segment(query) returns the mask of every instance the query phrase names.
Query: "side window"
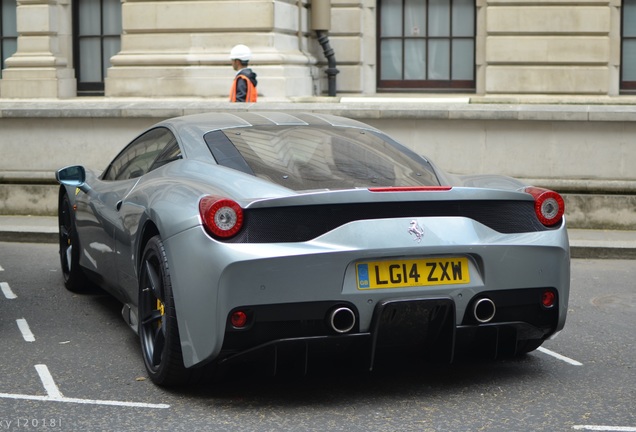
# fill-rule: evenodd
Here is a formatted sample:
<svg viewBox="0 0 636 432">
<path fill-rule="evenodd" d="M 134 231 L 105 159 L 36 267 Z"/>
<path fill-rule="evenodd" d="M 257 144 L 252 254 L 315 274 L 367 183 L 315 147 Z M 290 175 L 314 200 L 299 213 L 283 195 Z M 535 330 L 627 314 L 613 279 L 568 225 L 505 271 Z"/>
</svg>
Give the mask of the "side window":
<svg viewBox="0 0 636 432">
<path fill-rule="evenodd" d="M 624 0 L 622 7 L 622 52 L 620 89 L 622 94 L 632 94 L 636 92 L 636 0 Z"/>
<path fill-rule="evenodd" d="M 112 162 L 103 176 L 103 180 L 122 180 L 140 177 L 153 169 L 171 161 L 180 158 L 181 154 L 174 135 L 167 129 L 163 128 L 156 128 L 147 132 L 136 139 L 125 148 Z"/>
<path fill-rule="evenodd" d="M 153 163 L 149 170 L 149 172 L 171 162 L 182 158 L 182 154 L 177 142 L 173 139 L 172 141 L 156 159 Z"/>
<path fill-rule="evenodd" d="M 0 0 L 0 78 L 5 65 L 5 60 L 13 55 L 17 49 L 17 17 L 16 12 L 17 5 L 16 0 Z"/>
<path fill-rule="evenodd" d="M 221 131 L 213 131 L 206 134 L 204 138 L 214 158 L 219 165 L 227 167 L 252 175 L 255 174 L 239 151 L 228 137 Z"/>
</svg>

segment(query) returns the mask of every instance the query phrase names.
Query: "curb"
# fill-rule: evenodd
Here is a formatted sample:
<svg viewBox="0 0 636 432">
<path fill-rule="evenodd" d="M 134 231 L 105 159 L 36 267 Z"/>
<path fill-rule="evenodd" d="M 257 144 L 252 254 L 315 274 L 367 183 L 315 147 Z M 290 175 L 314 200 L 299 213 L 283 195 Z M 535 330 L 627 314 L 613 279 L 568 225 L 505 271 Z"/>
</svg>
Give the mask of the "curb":
<svg viewBox="0 0 636 432">
<path fill-rule="evenodd" d="M 571 244 L 570 247 L 570 255 L 572 259 L 621 259 L 632 260 L 636 259 L 636 248 L 599 247 L 579 246 Z"/>
<path fill-rule="evenodd" d="M 0 242 L 30 243 L 58 243 L 58 232 L 38 232 L 32 231 L 28 232 L 12 231 L 0 231 Z"/>
</svg>

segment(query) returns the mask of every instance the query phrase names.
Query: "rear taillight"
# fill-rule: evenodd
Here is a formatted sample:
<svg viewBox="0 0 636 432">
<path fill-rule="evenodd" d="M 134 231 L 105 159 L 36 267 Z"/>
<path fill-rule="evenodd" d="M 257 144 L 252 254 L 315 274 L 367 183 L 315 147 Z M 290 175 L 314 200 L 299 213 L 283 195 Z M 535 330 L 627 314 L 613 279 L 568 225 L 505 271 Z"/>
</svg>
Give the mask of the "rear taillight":
<svg viewBox="0 0 636 432">
<path fill-rule="evenodd" d="M 200 200 L 199 207 L 200 215 L 204 226 L 207 232 L 213 236 L 225 239 L 233 236 L 239 232 L 243 224 L 243 211 L 239 204 L 230 199 L 213 196 L 205 196 Z"/>
<path fill-rule="evenodd" d="M 565 208 L 564 199 L 556 192 L 542 188 L 532 187 L 526 187 L 524 191 L 532 195 L 535 200 L 535 212 L 540 222 L 546 226 L 552 226 L 561 222 Z"/>
</svg>

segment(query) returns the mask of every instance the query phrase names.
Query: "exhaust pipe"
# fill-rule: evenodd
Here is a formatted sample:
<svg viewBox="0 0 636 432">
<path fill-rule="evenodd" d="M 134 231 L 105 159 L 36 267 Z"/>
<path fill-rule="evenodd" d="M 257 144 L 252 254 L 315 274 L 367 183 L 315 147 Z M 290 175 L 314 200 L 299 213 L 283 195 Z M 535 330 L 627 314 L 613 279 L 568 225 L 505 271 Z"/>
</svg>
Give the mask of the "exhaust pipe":
<svg viewBox="0 0 636 432">
<path fill-rule="evenodd" d="M 356 322 L 356 318 L 355 314 L 353 310 L 347 307 L 336 307 L 329 312 L 327 316 L 327 323 L 330 328 L 337 333 L 341 334 L 346 333 L 350 331 L 354 328 Z"/>
<path fill-rule="evenodd" d="M 492 300 L 488 298 L 481 298 L 474 303 L 473 310 L 473 314 L 476 320 L 481 323 L 488 323 L 494 318 L 496 310 L 496 306 Z"/>
</svg>

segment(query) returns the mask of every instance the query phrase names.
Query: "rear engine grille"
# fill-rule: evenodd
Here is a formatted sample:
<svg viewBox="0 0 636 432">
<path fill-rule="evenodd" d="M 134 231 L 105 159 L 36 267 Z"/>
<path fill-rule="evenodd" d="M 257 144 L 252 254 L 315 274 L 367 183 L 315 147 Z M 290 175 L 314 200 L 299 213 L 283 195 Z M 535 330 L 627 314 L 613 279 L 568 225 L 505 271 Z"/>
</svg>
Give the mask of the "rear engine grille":
<svg viewBox="0 0 636 432">
<path fill-rule="evenodd" d="M 351 221 L 407 217 L 464 217 L 472 219 L 497 231 L 504 234 L 544 231 L 558 227 L 547 228 L 539 222 L 535 214 L 533 201 L 478 201 L 449 201 L 347 204 L 244 209 L 244 227 L 238 235 L 225 241 L 235 243 L 301 242 L 311 240 Z"/>
</svg>

